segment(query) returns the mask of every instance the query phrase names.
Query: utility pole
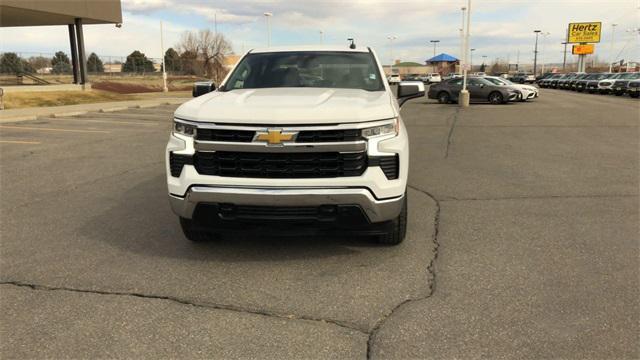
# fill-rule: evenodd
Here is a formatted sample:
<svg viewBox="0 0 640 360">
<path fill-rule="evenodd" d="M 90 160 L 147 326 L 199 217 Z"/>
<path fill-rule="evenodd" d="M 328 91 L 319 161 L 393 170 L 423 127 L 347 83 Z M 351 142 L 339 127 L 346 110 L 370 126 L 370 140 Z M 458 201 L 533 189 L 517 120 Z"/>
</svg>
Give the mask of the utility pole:
<svg viewBox="0 0 640 360">
<path fill-rule="evenodd" d="M 520 51 L 521 50 L 517 49 L 516 65 L 516 71 L 520 70 L 519 69 L 519 63 Z"/>
<path fill-rule="evenodd" d="M 273 15 L 273 13 L 269 12 L 265 12 L 263 15 L 265 16 L 267 24 L 267 46 L 270 47 L 271 45 L 271 24 L 270 19 Z"/>
<path fill-rule="evenodd" d="M 163 74 L 162 72 L 163 84 L 163 92 L 168 92 L 167 81 L 166 67 L 165 60 L 165 56 L 163 42 L 163 23 L 164 22 L 160 21 L 160 42 L 161 48 L 162 62 L 162 66 Z"/>
<path fill-rule="evenodd" d="M 324 32 L 325 31 L 321 30 L 319 31 L 321 44 L 324 44 Z"/>
<path fill-rule="evenodd" d="M 614 37 L 615 27 L 618 25 L 614 23 L 615 24 L 611 24 L 612 28 L 611 39 L 610 52 L 609 69 L 609 73 L 613 72 L 612 71 L 612 67 L 614 60 L 615 62 L 614 55 Z"/>
<path fill-rule="evenodd" d="M 435 58 L 436 54 L 436 51 L 437 43 L 441 42 L 439 41 L 441 40 L 430 40 L 431 44 L 432 42 L 434 47 L 433 55 Z"/>
<path fill-rule="evenodd" d="M 533 75 L 536 76 L 537 74 L 536 69 L 537 71 L 537 58 L 538 50 L 537 52 L 538 42 L 538 36 L 541 31 L 542 30 L 534 30 L 534 32 L 536 35 L 535 45 L 534 52 L 534 58 L 533 71 Z"/>
<path fill-rule="evenodd" d="M 217 26 L 217 13 L 214 13 L 214 33 L 216 34 L 218 33 Z"/>
</svg>

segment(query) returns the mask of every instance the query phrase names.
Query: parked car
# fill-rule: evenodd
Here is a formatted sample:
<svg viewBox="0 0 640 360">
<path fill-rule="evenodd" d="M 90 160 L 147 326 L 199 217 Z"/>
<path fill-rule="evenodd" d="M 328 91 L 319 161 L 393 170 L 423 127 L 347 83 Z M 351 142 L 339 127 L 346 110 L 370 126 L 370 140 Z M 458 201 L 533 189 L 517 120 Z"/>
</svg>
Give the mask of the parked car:
<svg viewBox="0 0 640 360">
<path fill-rule="evenodd" d="M 638 98 L 640 95 L 640 80 L 630 80 L 628 84 L 626 90 L 630 97 L 634 98 Z"/>
<path fill-rule="evenodd" d="M 404 76 L 402 80 L 405 81 L 422 81 L 421 77 L 417 74 L 408 74 Z"/>
<path fill-rule="evenodd" d="M 402 120 L 399 107 L 408 100 L 426 95 L 423 82 L 400 82 L 396 96 L 381 76 L 383 69 L 374 52 L 368 47 L 355 48 L 337 47 L 291 47 L 255 49 L 245 54 L 217 90 L 185 102 L 174 113 L 172 130 L 164 153 L 169 202 L 181 225 L 185 238 L 194 241 L 206 241 L 226 232 L 234 234 L 239 230 L 263 227 L 268 232 L 308 232 L 355 233 L 374 237 L 379 244 L 397 245 L 405 238 L 407 219 L 407 181 L 409 169 L 409 147 L 407 129 Z M 321 76 L 306 77 L 302 74 L 316 74 L 316 68 L 325 66 Z"/>
<path fill-rule="evenodd" d="M 568 84 L 566 85 L 566 89 L 576 91 L 576 83 L 581 80 L 584 79 L 590 75 L 591 74 L 586 73 L 582 73 L 568 81 Z"/>
<path fill-rule="evenodd" d="M 506 79 L 499 77 L 488 76 L 483 78 L 497 85 L 510 86 L 517 89 L 522 93 L 522 97 L 519 101 L 525 101 L 533 99 L 538 97 L 539 93 L 538 89 L 534 86 L 522 84 L 516 84 Z"/>
<path fill-rule="evenodd" d="M 536 77 L 536 83 L 538 83 L 542 80 L 546 79 L 554 75 L 554 73 L 550 72 L 546 72 L 548 73 L 545 73 Z"/>
<path fill-rule="evenodd" d="M 594 76 L 586 82 L 585 86 L 585 90 L 589 93 L 594 93 L 598 92 L 598 85 L 599 81 L 607 78 L 613 75 L 614 74 L 608 73 L 597 73 L 599 74 L 594 74 Z"/>
<path fill-rule="evenodd" d="M 533 84 L 536 80 L 534 75 L 529 73 L 518 73 L 513 76 L 512 76 L 510 80 L 514 83 L 524 84 L 527 83 Z"/>
<path fill-rule="evenodd" d="M 395 85 L 401 82 L 402 80 L 399 74 L 392 74 L 386 78 L 389 84 L 393 84 Z"/>
<path fill-rule="evenodd" d="M 599 81 L 598 86 L 598 91 L 602 94 L 616 93 L 615 90 L 616 83 L 617 87 L 621 88 L 616 95 L 622 95 L 626 89 L 626 84 L 632 77 L 638 73 L 626 72 L 624 73 L 618 73 L 612 76 L 605 79 Z"/>
<path fill-rule="evenodd" d="M 631 95 L 628 90 L 630 83 L 636 80 L 640 80 L 640 73 L 636 72 L 632 73 L 625 73 L 624 78 L 617 79 L 612 86 L 612 93 L 617 96 L 621 96 L 625 93 L 629 93 Z"/>
<path fill-rule="evenodd" d="M 457 73 L 450 73 L 442 77 L 442 81 L 448 80 L 456 78 L 460 78 L 464 75 Z"/>
<path fill-rule="evenodd" d="M 551 83 L 554 81 L 558 82 L 556 81 L 564 76 L 562 75 L 564 74 L 554 74 L 550 76 L 540 80 L 539 82 L 539 86 L 543 88 L 546 88 L 551 87 Z"/>
<path fill-rule="evenodd" d="M 426 83 L 430 84 L 434 83 L 438 83 L 442 81 L 441 75 L 438 73 L 431 73 L 426 75 Z"/>
<path fill-rule="evenodd" d="M 467 88 L 470 94 L 470 100 L 473 102 L 489 102 L 493 104 L 501 104 L 518 100 L 522 95 L 520 91 L 513 87 L 502 85 L 497 85 L 481 77 L 471 77 L 467 79 Z M 428 95 L 429 99 L 436 99 L 440 103 L 444 104 L 458 101 L 460 92 L 464 83 L 462 77 L 441 82 L 433 85 L 429 88 Z"/>
<path fill-rule="evenodd" d="M 558 79 L 556 84 L 556 88 L 561 89 L 566 89 L 568 85 L 571 81 L 572 80 L 577 77 L 583 73 L 579 73 L 573 72 L 574 73 L 569 73 L 565 76 L 561 78 Z"/>
<path fill-rule="evenodd" d="M 575 90 L 578 92 L 582 92 L 586 90 L 587 83 L 592 80 L 596 79 L 599 74 L 600 73 L 590 73 L 575 82 Z"/>
</svg>

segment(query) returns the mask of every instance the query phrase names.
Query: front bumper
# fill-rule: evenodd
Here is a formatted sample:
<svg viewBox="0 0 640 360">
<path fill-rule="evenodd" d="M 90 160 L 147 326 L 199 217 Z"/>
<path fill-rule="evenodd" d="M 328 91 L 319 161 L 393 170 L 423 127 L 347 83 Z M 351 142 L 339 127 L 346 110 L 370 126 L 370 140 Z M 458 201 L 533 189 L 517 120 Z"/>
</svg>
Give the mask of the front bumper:
<svg viewBox="0 0 640 360">
<path fill-rule="evenodd" d="M 347 188 L 241 188 L 206 186 L 192 186 L 184 197 L 169 195 L 171 207 L 174 213 L 178 216 L 191 219 L 198 204 L 231 204 L 235 206 L 249 205 L 254 206 L 285 207 L 323 206 L 338 205 L 356 205 L 363 211 L 370 223 L 379 223 L 395 219 L 400 213 L 403 205 L 404 195 L 395 198 L 381 200 L 375 199 L 367 189 Z"/>
</svg>

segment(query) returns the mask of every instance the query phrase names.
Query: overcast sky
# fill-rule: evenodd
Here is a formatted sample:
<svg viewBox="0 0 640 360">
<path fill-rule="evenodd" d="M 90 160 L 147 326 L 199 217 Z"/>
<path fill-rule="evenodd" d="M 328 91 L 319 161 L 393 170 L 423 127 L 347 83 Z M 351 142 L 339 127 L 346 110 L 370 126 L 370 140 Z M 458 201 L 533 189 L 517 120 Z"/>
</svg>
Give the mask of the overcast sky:
<svg viewBox="0 0 640 360">
<path fill-rule="evenodd" d="M 160 57 L 159 20 L 164 21 L 165 37 L 165 48 L 175 44 L 183 31 L 214 27 L 214 18 L 217 18 L 217 29 L 231 40 L 236 53 L 266 45 L 266 24 L 263 12 L 272 12 L 272 44 L 319 44 L 322 29 L 326 44 L 346 44 L 346 38 L 354 37 L 359 45 L 371 45 L 386 64 L 391 58 L 388 36 L 393 35 L 397 37 L 394 43 L 394 58 L 404 61 L 422 62 L 434 54 L 430 40 L 440 40 L 438 51 L 458 56 L 460 52 L 459 30 L 461 21 L 460 7 L 466 4 L 466 0 L 381 1 L 367 0 L 273 1 L 225 0 L 122 0 L 123 24 L 121 28 L 110 25 L 86 25 L 85 36 L 87 51 L 97 53 L 101 56 L 125 56 L 136 48 L 151 57 Z M 539 29 L 550 33 L 544 42 L 544 61 L 549 62 L 562 62 L 562 42 L 569 22 L 599 21 L 603 23 L 602 42 L 596 45 L 596 52 L 599 58 L 608 60 L 610 53 L 612 24 L 616 23 L 614 55 L 618 60 L 631 58 L 640 62 L 640 46 L 638 33 L 629 30 L 640 27 L 640 0 L 472 0 L 471 46 L 477 49 L 474 54 L 474 63 L 480 63 L 484 54 L 489 62 L 496 58 L 509 59 L 514 64 L 519 50 L 521 63 L 532 62 L 534 39 L 533 30 Z M 25 53 L 50 53 L 60 50 L 69 52 L 67 27 L 0 28 L 0 51 L 12 51 Z"/>
</svg>

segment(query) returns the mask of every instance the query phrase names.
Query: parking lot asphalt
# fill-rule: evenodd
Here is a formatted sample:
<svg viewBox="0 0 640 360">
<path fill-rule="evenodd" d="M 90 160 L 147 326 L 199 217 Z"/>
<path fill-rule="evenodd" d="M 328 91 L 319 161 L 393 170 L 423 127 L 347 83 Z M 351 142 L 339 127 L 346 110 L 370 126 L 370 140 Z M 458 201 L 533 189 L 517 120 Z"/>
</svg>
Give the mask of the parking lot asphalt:
<svg viewBox="0 0 640 360">
<path fill-rule="evenodd" d="M 263 233 L 240 237 L 232 234 L 217 242 L 193 244 L 185 240 L 167 202 L 164 168 L 164 150 L 175 105 L 0 124 L 0 311 L 0 354 L 3 358 L 116 357 L 245 358 L 436 358 L 521 358 L 638 359 L 640 311 L 639 228 L 639 102 L 633 99 L 571 93 L 543 88 L 540 99 L 525 104 L 474 105 L 466 110 L 420 98 L 404 106 L 402 114 L 411 138 L 408 237 L 397 247 L 376 246 L 361 238 L 275 238 Z"/>
</svg>

